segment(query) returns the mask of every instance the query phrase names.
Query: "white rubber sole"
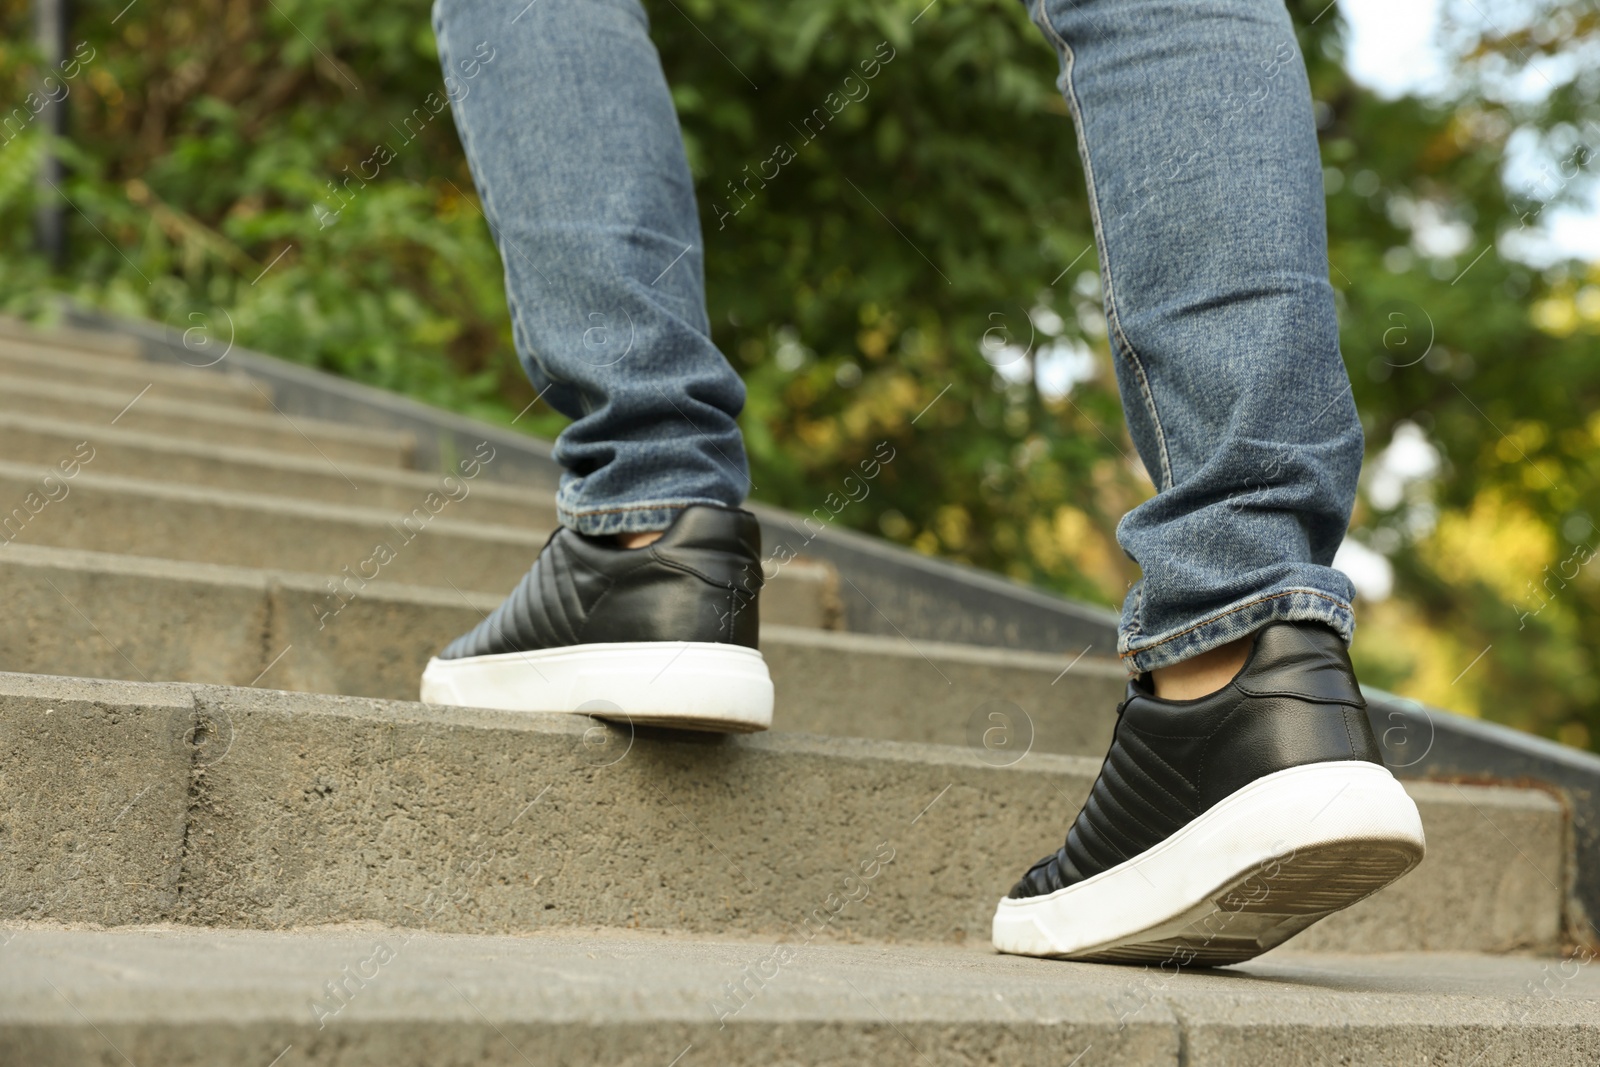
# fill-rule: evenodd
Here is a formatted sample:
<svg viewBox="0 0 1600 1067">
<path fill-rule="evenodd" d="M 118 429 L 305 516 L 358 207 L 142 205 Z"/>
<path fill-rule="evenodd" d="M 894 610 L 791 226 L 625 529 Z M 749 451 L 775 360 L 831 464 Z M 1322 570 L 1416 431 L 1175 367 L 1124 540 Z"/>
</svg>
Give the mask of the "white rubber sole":
<svg viewBox="0 0 1600 1067">
<path fill-rule="evenodd" d="M 526 712 L 578 713 L 621 722 L 723 732 L 752 732 L 770 728 L 775 692 L 765 660 L 758 650 L 720 643 L 682 642 L 632 642 L 593 644 L 447 660 L 431 659 L 422 676 L 421 698 L 423 702 Z"/>
<path fill-rule="evenodd" d="M 993 921 L 993 946 L 1006 953 L 1110 962 L 1213 966 L 1239 962 L 1269 950 L 1320 919 L 1387 886 L 1419 864 L 1426 850 L 1423 829 L 1415 803 L 1386 768 L 1361 761 L 1338 761 L 1291 768 L 1264 777 L 1224 799 L 1167 840 L 1103 873 L 1043 897 L 1001 900 Z"/>
</svg>

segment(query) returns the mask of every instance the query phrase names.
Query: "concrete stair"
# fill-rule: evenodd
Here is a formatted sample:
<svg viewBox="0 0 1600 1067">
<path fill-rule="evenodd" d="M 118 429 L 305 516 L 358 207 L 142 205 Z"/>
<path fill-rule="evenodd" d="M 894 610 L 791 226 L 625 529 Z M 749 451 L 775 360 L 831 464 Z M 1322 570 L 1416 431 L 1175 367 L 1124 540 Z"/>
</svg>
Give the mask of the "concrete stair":
<svg viewBox="0 0 1600 1067">
<path fill-rule="evenodd" d="M 69 385 L 85 382 L 99 391 L 123 392 L 128 404 L 141 394 L 160 400 L 186 401 L 219 407 L 252 410 L 271 409 L 271 398 L 248 378 L 231 372 L 193 374 L 190 368 L 158 366 L 96 353 L 79 352 L 73 348 L 52 346 L 45 349 L 22 340 L 0 337 L 0 376 Z"/>
<path fill-rule="evenodd" d="M 636 1067 L 703 1064 L 930 1065 L 1233 1067 L 1244 1064 L 1580 1065 L 1600 1061 L 1600 977 L 1586 970 L 1563 982 L 1547 961 L 1514 957 L 1277 955 L 1224 971 L 1168 976 L 1156 971 L 1025 960 L 966 949 L 793 942 L 780 954 L 770 945 L 608 932 L 514 938 L 453 936 L 368 926 L 286 934 L 165 928 L 99 932 L 39 928 L 22 931 L 2 950 L 15 964 L 0 971 L 0 1061 L 21 1064 L 337 1064 L 347 1067 L 458 1067 L 609 1064 Z"/>
<path fill-rule="evenodd" d="M 121 429 L 119 425 L 72 422 L 30 415 L 0 413 L 0 452 L 10 462 L 49 470 L 87 443 L 94 453 L 87 466 L 96 474 L 122 476 L 233 491 L 240 490 L 300 500 L 381 509 L 398 517 L 424 505 L 429 493 L 445 494 L 441 475 L 331 459 L 325 455 L 308 456 Z M 549 499 L 511 487 L 486 482 L 474 483 L 458 511 L 484 522 L 548 528 L 554 518 Z"/>
<path fill-rule="evenodd" d="M 146 392 L 135 401 L 126 394 L 112 389 L 86 387 L 78 383 L 36 379 L 0 374 L 0 411 L 91 425 L 114 425 L 128 431 L 180 437 L 185 439 L 383 466 L 411 466 L 413 441 L 405 434 L 353 429 L 323 420 L 304 418 L 288 421 L 279 413 L 240 410 L 219 405 L 212 407 L 184 399 L 169 399 Z"/>
<path fill-rule="evenodd" d="M 413 700 L 425 658 L 492 609 L 532 560 L 554 520 L 548 493 L 477 476 L 408 470 L 417 453 L 408 435 L 281 413 L 268 388 L 237 373 L 149 364 L 118 339 L 0 324 L 0 672 L 0 911 L 0 1063 L 593 1063 L 857 1062 L 1018 1063 L 1593 1063 L 1600 1045 L 1593 975 L 1559 956 L 1569 934 L 1570 822 L 1560 798 L 1531 787 L 1409 782 L 1429 832 L 1429 859 L 1403 881 L 1243 969 L 1191 975 L 1001 958 L 985 948 L 992 905 L 1027 864 L 1055 845 L 1097 771 L 1121 686 L 1121 667 L 1094 655 L 1051 655 L 840 631 L 837 575 L 815 559 L 782 566 L 763 597 L 763 648 L 778 685 L 777 733 L 728 739 L 600 725 L 591 720 L 427 707 Z M 311 1005 L 382 944 L 397 951 L 322 1028 Z M 744 974 L 786 944 L 800 951 L 776 979 Z M 754 981 L 752 999 L 720 1028 L 711 1006 Z M 370 567 L 376 544 L 392 546 L 393 560 Z"/>
<path fill-rule="evenodd" d="M 881 850 L 893 856 L 868 900 L 838 927 L 840 935 L 894 941 L 985 942 L 994 903 L 1081 805 L 1098 766 L 1091 758 L 1033 753 L 1012 767 L 994 767 L 968 748 L 794 734 L 721 740 L 596 725 L 569 717 L 536 717 L 253 689 L 55 679 L 0 675 L 8 715 L 0 739 L 22 758 L 7 787 L 23 796 L 51 799 L 10 828 L 6 898 L 50 906 L 27 914 L 67 921 L 145 923 L 169 920 L 271 929 L 357 920 L 472 933 L 523 933 L 560 925 L 779 935 L 847 885 L 850 873 Z M 1370 951 L 1551 949 L 1560 937 L 1564 829 L 1560 806 L 1542 794 L 1520 790 L 1421 783 L 1411 786 L 1431 836 L 1429 859 L 1403 883 L 1309 930 L 1295 945 Z M 461 878 L 473 883 L 471 908 L 430 917 L 428 900 L 453 892 Z"/>
</svg>

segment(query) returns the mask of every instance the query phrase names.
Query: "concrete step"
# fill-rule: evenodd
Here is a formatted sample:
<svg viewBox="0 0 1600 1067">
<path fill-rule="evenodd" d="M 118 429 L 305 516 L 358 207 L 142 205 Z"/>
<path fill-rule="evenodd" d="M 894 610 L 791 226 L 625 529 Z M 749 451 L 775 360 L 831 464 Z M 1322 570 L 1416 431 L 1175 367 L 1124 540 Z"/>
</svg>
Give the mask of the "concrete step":
<svg viewBox="0 0 1600 1067">
<path fill-rule="evenodd" d="M 462 493 L 440 474 L 397 470 L 319 456 L 290 455 L 262 449 L 230 446 L 76 422 L 0 412 L 0 457 L 11 463 L 52 468 L 86 442 L 93 446 L 95 457 L 85 468 L 98 475 L 112 475 L 368 508 L 398 515 L 426 505 L 430 494 Z M 458 465 L 450 476 L 457 483 L 470 481 L 470 493 L 451 509 L 463 520 L 547 530 L 555 524 L 550 492 L 493 482 L 481 473 L 474 479 L 462 479 Z M 492 447 L 483 453 L 493 459 Z"/>
<path fill-rule="evenodd" d="M 65 484 L 65 496 L 50 502 L 48 518 L 34 523 L 31 515 L 0 513 L 0 538 L 32 544 L 164 559 L 227 564 L 301 572 L 339 580 L 369 572 L 377 545 L 389 545 L 394 558 L 379 570 L 384 580 L 504 595 L 524 576 L 549 534 L 545 531 L 456 521 L 459 505 L 471 500 L 472 483 L 459 480 L 437 498 L 437 513 L 420 503 L 406 514 L 126 478 L 97 476 L 84 470 Z M 832 627 L 837 621 L 835 581 L 830 567 L 797 559 L 780 570 L 763 596 L 764 618 L 796 626 Z M 41 473 L 30 466 L 0 462 L 0 500 L 21 500 L 39 488 Z"/>
<path fill-rule="evenodd" d="M 61 383 L 124 393 L 127 403 L 137 395 L 177 401 L 196 401 L 213 405 L 270 410 L 269 395 L 241 374 L 131 360 L 119 356 L 87 353 L 68 348 L 46 346 L 0 337 L 0 375 Z"/>
<path fill-rule="evenodd" d="M 1236 968 L 1171 976 L 1147 969 L 1022 959 L 948 947 L 871 947 L 809 942 L 706 941 L 635 934 L 564 934 L 521 938 L 444 936 L 381 928 L 274 933 L 156 929 L 108 932 L 23 927 L 1 933 L 0 1061 L 37 1067 L 119 1064 L 381 1067 L 468 1067 L 605 1064 L 620 1067 L 706 1067 L 719 1064 L 966 1065 L 1121 1067 L 1332 1067 L 1352 1064 L 1587 1065 L 1600 1061 L 1600 977 L 1570 962 L 1466 955 L 1358 957 L 1272 954 Z"/>
<path fill-rule="evenodd" d="M 579 716 L 536 716 L 249 689 L 98 681 L 0 674 L 0 788 L 11 801 L 1 839 L 0 918 L 122 925 L 176 920 L 191 925 L 272 928 L 359 921 L 463 933 L 522 933 L 549 928 L 633 928 L 777 936 L 812 921 L 838 939 L 986 944 L 993 905 L 1026 866 L 1056 845 L 1098 770 L 1097 760 L 1032 753 L 1011 767 L 992 767 L 970 749 L 778 733 L 733 739 L 603 727 Z M 1560 937 L 1566 848 L 1562 806 L 1536 790 L 1411 783 L 1429 838 L 1429 858 L 1398 884 L 1310 929 L 1296 946 L 1354 951 L 1551 949 Z"/>
<path fill-rule="evenodd" d="M 0 550 L 0 582 L 12 610 L 0 614 L 0 669 L 93 677 L 267 685 L 280 689 L 412 700 L 428 657 L 493 610 L 503 594 L 404 585 L 383 580 L 330 588 L 329 577 L 16 544 Z M 1012 763 L 1030 751 L 1101 754 L 1107 745 L 1125 675 L 1116 663 L 807 629 L 825 614 L 833 586 L 826 570 L 793 564 L 780 570 L 762 599 L 762 649 L 776 682 L 780 729 L 969 746 L 992 765 Z M 53 518 L 47 509 L 32 521 L 42 527 Z"/>
<path fill-rule="evenodd" d="M 34 348 L 63 349 L 80 353 L 128 359 L 140 359 L 142 349 L 140 342 L 134 337 L 93 330 L 85 330 L 62 325 L 40 328 L 20 319 L 0 314 L 0 337 L 26 344 Z M 196 361 L 201 361 L 197 354 Z"/>
<path fill-rule="evenodd" d="M 0 375 L 0 410 L 99 427 L 114 425 L 124 430 L 287 453 L 326 457 L 358 463 L 407 468 L 412 466 L 416 443 L 410 434 L 350 427 L 312 418 L 290 418 L 276 411 L 249 411 L 231 407 L 216 407 L 193 400 L 170 400 L 146 394 L 133 402 L 122 392 L 96 388 L 87 385 Z"/>
</svg>

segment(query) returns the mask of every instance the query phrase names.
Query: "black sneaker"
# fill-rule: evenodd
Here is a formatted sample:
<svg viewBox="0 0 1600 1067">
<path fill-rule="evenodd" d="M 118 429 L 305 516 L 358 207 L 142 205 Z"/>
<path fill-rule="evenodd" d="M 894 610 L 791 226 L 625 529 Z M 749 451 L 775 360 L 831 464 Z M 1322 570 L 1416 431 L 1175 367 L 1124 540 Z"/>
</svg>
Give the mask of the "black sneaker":
<svg viewBox="0 0 1600 1067">
<path fill-rule="evenodd" d="M 772 724 L 773 686 L 758 644 L 758 596 L 762 581 L 759 525 L 748 511 L 708 506 L 686 507 L 659 540 L 643 548 L 623 549 L 607 538 L 588 537 L 563 527 L 550 538 L 527 576 L 493 614 L 430 661 L 422 676 L 421 697 L 424 702 L 534 712 L 576 712 L 646 724 L 732 732 L 762 731 Z"/>
<path fill-rule="evenodd" d="M 1319 919 L 1363 899 L 1410 871 L 1424 857 L 1424 833 L 1415 803 L 1382 764 L 1344 644 L 1334 631 L 1318 624 L 1276 623 L 1258 631 L 1251 655 L 1235 679 L 1216 693 L 1191 701 L 1158 700 L 1141 681 L 1130 682 L 1110 749 L 1088 799 L 1059 851 L 1035 864 L 1000 903 L 993 922 L 993 944 L 1002 952 L 1107 962 L 1214 966 L 1240 962 L 1273 948 Z"/>
</svg>

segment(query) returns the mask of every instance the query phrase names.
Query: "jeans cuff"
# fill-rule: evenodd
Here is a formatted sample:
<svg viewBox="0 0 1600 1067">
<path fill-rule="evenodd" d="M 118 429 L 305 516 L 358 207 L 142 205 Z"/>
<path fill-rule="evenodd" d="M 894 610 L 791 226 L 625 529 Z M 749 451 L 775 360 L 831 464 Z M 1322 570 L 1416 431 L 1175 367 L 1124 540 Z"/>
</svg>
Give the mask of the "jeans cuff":
<svg viewBox="0 0 1600 1067">
<path fill-rule="evenodd" d="M 1348 645 L 1355 629 L 1353 609 L 1347 601 L 1318 590 L 1300 588 L 1285 590 L 1253 598 L 1230 605 L 1189 626 L 1155 636 L 1131 635 L 1125 630 L 1119 635 L 1119 655 L 1131 672 L 1140 673 L 1169 666 L 1251 634 L 1274 621 L 1304 621 L 1321 622 L 1333 628 Z"/>
<path fill-rule="evenodd" d="M 674 501 L 665 501 L 580 511 L 571 511 L 557 504 L 557 518 L 561 525 L 587 536 L 604 536 L 628 533 L 639 533 L 665 530 L 675 521 L 680 511 L 689 506 L 705 504 L 725 508 L 729 506 L 720 500 L 699 498 Z"/>
</svg>

